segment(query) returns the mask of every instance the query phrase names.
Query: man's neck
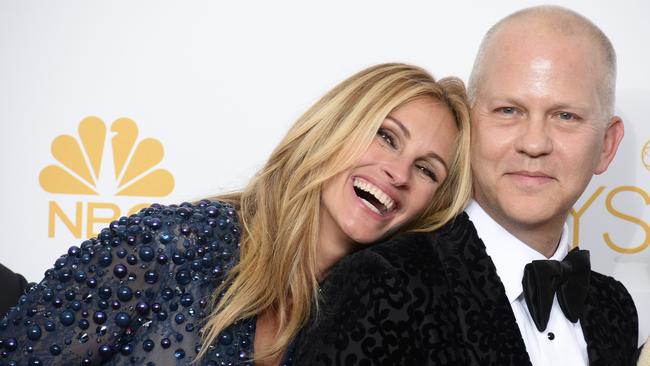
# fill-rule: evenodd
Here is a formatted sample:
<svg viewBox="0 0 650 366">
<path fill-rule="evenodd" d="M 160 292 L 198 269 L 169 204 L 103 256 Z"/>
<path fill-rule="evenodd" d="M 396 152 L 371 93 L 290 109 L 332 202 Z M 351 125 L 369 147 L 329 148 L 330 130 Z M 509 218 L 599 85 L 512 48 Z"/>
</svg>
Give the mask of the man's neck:
<svg viewBox="0 0 650 366">
<path fill-rule="evenodd" d="M 561 238 L 564 224 L 566 217 L 547 221 L 542 223 L 528 224 L 514 222 L 504 217 L 488 207 L 481 205 L 483 209 L 490 217 L 507 231 L 521 241 L 547 258 L 550 258 L 556 251 Z"/>
</svg>

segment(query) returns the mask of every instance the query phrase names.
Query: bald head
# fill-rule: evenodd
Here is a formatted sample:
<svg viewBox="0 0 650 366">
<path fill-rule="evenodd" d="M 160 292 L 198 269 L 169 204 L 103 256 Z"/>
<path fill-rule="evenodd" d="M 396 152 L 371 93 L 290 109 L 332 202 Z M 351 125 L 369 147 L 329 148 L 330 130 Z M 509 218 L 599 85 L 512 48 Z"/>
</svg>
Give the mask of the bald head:
<svg viewBox="0 0 650 366">
<path fill-rule="evenodd" d="M 572 45 L 579 44 L 585 53 L 584 62 L 580 67 L 588 67 L 593 69 L 593 75 L 597 80 L 599 97 L 603 111 L 603 118 L 608 119 L 613 115 L 616 72 L 616 55 L 611 43 L 602 31 L 584 16 L 565 8 L 554 6 L 541 6 L 524 9 L 511 14 L 494 25 L 484 36 L 477 55 L 468 84 L 468 96 L 473 106 L 480 91 L 481 85 L 490 70 L 490 65 L 498 62 L 498 58 L 506 57 L 504 50 L 518 48 L 520 52 L 539 51 L 546 45 L 558 45 L 565 41 L 570 40 Z M 573 52 L 573 48 L 566 51 Z"/>
</svg>

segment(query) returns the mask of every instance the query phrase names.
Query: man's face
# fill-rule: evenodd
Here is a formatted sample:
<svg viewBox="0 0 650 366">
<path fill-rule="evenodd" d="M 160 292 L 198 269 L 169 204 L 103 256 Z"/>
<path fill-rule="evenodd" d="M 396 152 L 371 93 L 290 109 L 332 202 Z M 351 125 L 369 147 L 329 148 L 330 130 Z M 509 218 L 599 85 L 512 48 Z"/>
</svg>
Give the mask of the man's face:
<svg viewBox="0 0 650 366">
<path fill-rule="evenodd" d="M 472 111 L 472 165 L 475 186 L 474 195 L 479 204 L 498 222 L 510 231 L 536 229 L 563 224 L 570 209 L 582 193 L 593 175 L 604 172 L 614 155 L 623 132 L 622 122 L 617 117 L 610 120 L 604 116 L 605 106 L 601 105 L 600 84 L 604 71 L 600 56 L 588 40 L 579 37 L 541 36 L 503 30 L 493 41 L 485 56 L 485 62 Z"/>
</svg>

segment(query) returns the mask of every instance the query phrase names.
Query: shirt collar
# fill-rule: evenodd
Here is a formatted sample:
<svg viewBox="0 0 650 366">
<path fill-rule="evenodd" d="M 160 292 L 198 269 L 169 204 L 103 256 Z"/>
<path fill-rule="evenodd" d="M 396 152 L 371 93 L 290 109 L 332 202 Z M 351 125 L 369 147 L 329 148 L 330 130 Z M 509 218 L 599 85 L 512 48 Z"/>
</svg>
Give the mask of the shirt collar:
<svg viewBox="0 0 650 366">
<path fill-rule="evenodd" d="M 490 217 L 477 202 L 472 200 L 465 210 L 474 225 L 479 236 L 485 245 L 487 253 L 491 258 L 496 268 L 497 273 L 503 284 L 509 301 L 513 303 L 523 292 L 522 281 L 525 265 L 535 260 L 553 259 L 560 261 L 568 254 L 569 247 L 568 242 L 568 227 L 565 222 L 559 245 L 551 258 L 547 258 L 543 255 L 515 237 Z"/>
</svg>

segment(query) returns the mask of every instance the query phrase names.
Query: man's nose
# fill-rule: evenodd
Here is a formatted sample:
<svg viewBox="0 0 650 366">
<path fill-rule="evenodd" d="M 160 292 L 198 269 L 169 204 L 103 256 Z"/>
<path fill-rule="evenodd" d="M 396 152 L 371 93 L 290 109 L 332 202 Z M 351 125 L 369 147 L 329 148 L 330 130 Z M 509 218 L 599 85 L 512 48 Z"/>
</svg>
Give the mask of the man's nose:
<svg viewBox="0 0 650 366">
<path fill-rule="evenodd" d="M 549 154 L 553 148 L 553 143 L 548 129 L 550 128 L 548 124 L 542 116 L 531 116 L 526 120 L 521 122 L 519 133 L 515 143 L 515 147 L 518 152 L 523 153 L 531 157 L 538 157 Z"/>
</svg>

